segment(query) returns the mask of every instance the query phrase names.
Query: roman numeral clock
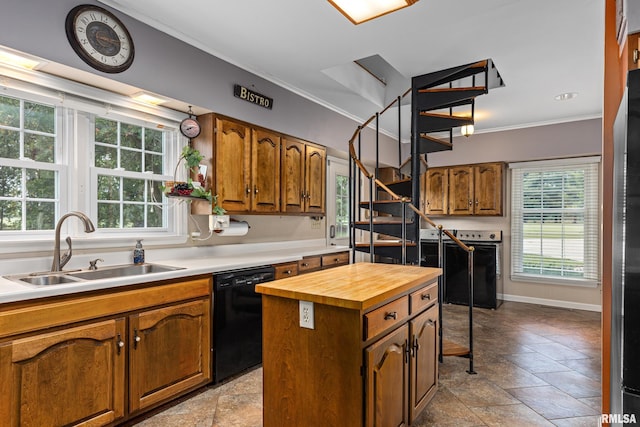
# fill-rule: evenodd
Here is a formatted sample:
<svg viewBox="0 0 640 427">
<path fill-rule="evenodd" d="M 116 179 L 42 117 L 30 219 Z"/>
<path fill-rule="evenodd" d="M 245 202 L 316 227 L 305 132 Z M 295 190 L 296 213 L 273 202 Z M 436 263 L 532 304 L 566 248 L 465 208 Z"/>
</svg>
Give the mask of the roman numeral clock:
<svg viewBox="0 0 640 427">
<path fill-rule="evenodd" d="M 127 29 L 118 18 L 106 9 L 92 5 L 79 5 L 71 10 L 67 15 L 65 25 L 67 37 L 72 47 L 82 60 L 92 67 L 100 71 L 108 73 L 116 73 L 123 72 L 131 66 L 134 58 L 134 47 L 132 39 Z"/>
</svg>

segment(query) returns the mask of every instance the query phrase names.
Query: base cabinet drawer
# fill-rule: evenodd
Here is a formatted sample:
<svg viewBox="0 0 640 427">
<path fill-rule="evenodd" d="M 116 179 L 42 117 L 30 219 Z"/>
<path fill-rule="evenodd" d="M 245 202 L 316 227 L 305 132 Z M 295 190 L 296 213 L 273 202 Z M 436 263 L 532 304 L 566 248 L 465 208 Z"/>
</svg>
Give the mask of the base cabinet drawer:
<svg viewBox="0 0 640 427">
<path fill-rule="evenodd" d="M 341 252 L 322 256 L 322 267 L 323 269 L 335 267 L 343 265 L 349 264 L 349 251 L 345 252 Z"/>
<path fill-rule="evenodd" d="M 295 276 L 299 274 L 298 267 L 298 261 L 294 262 L 284 263 L 274 265 L 275 273 L 275 278 L 276 280 Z"/>
<path fill-rule="evenodd" d="M 298 274 L 306 273 L 319 270 L 322 268 L 322 256 L 314 256 L 304 257 L 302 260 L 298 261 Z"/>
</svg>

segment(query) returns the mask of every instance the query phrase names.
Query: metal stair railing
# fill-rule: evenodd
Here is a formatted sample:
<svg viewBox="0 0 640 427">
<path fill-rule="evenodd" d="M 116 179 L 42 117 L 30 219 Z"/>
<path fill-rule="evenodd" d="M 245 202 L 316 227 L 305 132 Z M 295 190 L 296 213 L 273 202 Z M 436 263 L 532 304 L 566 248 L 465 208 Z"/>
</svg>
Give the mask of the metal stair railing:
<svg viewBox="0 0 640 427">
<path fill-rule="evenodd" d="M 413 204 L 413 199 L 410 204 L 408 198 L 395 193 L 366 168 L 358 157 L 354 144 L 356 138 L 361 145 L 361 132 L 376 119 L 376 145 L 378 144 L 378 136 L 379 130 L 377 124 L 379 117 L 397 103 L 399 108 L 402 99 L 412 92 L 411 87 L 403 95 L 399 96 L 380 112 L 373 115 L 358 127 L 349 141 L 349 154 L 353 167 L 354 172 L 352 189 L 355 190 L 355 175 L 356 167 L 360 172 L 359 176 L 363 176 L 369 180 L 369 244 L 370 262 L 375 262 L 374 228 L 373 213 L 374 188 L 378 187 L 384 191 L 395 201 L 399 201 L 402 206 L 402 250 L 401 263 L 406 266 L 406 228 L 407 224 L 406 211 L 407 204 L 414 213 L 414 218 L 417 216 L 431 226 L 439 230 L 439 268 L 443 267 L 443 248 L 442 233 L 446 234 L 451 240 L 468 253 L 469 276 L 468 280 L 469 286 L 469 349 L 465 357 L 469 357 L 469 368 L 466 372 L 470 374 L 475 374 L 473 352 L 473 305 L 474 247 L 468 246 L 461 241 L 450 231 L 433 221 Z M 439 296 L 438 300 L 439 308 L 439 362 L 443 361 L 442 305 L 443 299 L 443 280 L 442 275 L 438 277 L 439 285 Z M 355 211 L 350 211 L 350 224 L 352 228 L 351 239 L 351 246 L 353 250 L 353 257 L 355 262 L 355 227 L 354 223 Z M 416 237 L 417 254 L 418 264 L 420 261 L 419 221 L 413 221 L 418 230 Z M 360 209 L 359 199 L 353 205 L 354 209 Z M 376 170 L 378 170 L 378 151 L 376 146 Z M 398 115 L 398 132 L 400 132 L 400 114 Z M 419 179 L 412 175 L 412 180 Z M 351 194 L 357 194 L 352 190 Z M 400 143 L 400 136 L 397 141 Z"/>
</svg>

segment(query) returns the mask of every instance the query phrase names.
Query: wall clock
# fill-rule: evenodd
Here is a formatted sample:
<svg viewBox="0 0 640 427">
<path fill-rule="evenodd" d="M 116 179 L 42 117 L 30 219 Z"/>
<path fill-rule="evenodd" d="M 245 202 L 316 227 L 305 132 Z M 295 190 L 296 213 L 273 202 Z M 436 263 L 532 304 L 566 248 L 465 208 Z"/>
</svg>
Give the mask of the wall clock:
<svg viewBox="0 0 640 427">
<path fill-rule="evenodd" d="M 132 39 L 128 31 L 119 19 L 110 12 L 100 7 L 91 5 L 81 5 L 74 8 L 68 13 L 65 24 L 67 37 L 74 51 L 89 65 L 98 70 L 108 73 L 118 73 L 124 71 L 130 67 L 134 58 L 134 47 Z"/>
<path fill-rule="evenodd" d="M 183 135 L 190 139 L 195 138 L 199 135 L 201 131 L 201 127 L 198 121 L 193 117 L 193 113 L 190 105 L 188 110 L 189 117 L 181 121 L 180 126 L 180 130 Z"/>
</svg>

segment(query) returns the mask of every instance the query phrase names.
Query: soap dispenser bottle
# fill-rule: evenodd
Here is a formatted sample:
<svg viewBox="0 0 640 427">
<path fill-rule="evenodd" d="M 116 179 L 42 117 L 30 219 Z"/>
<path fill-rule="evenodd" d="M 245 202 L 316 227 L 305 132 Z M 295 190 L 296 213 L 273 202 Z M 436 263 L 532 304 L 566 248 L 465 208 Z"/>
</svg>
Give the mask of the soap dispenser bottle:
<svg viewBox="0 0 640 427">
<path fill-rule="evenodd" d="M 136 265 L 143 264 L 145 261 L 145 255 L 144 250 L 142 246 L 141 240 L 137 240 L 137 243 L 133 252 L 133 263 Z"/>
</svg>

